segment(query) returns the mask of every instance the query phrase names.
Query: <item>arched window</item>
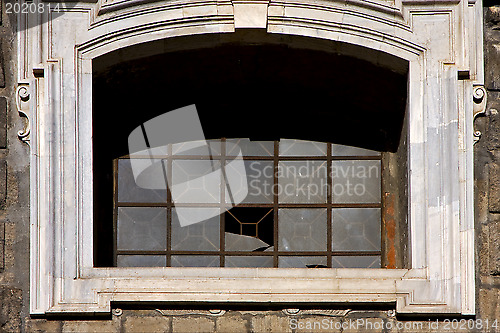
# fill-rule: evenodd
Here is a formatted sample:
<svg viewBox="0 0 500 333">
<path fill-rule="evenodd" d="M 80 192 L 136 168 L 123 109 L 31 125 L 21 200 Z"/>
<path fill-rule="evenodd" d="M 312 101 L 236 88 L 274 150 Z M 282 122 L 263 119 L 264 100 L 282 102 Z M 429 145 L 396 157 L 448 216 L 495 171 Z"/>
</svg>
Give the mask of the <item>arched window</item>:
<svg viewBox="0 0 500 333">
<path fill-rule="evenodd" d="M 482 62 L 482 15 L 480 2 L 338 2 L 318 1 L 254 3 L 230 2 L 107 1 L 79 2 L 52 21 L 39 24 L 53 13 L 18 13 L 19 27 L 32 27 L 18 33 L 18 87 L 16 97 L 18 110 L 30 118 L 27 128 L 18 135 L 30 145 L 30 314 L 109 313 L 114 302 L 186 303 L 211 305 L 240 303 L 305 305 L 371 303 L 396 304 L 397 314 L 475 314 L 473 156 L 473 116 L 485 108 Z M 285 139 L 331 144 L 331 155 L 321 157 L 332 170 L 334 163 L 353 163 L 335 159 L 333 144 L 380 152 L 381 191 L 380 266 L 397 269 L 297 268 L 114 267 L 116 257 L 114 221 L 118 222 L 116 177 L 121 175 L 117 161 L 129 154 L 128 137 L 137 127 L 162 114 L 190 105 L 196 105 L 206 140 L 243 138 L 279 143 L 272 165 L 304 161 L 286 160 L 278 154 Z M 327 242 L 332 241 L 331 253 L 301 255 L 296 257 L 327 256 L 333 265 L 335 209 L 356 209 L 337 206 L 332 182 L 331 209 L 326 208 Z M 280 251 L 280 210 L 278 197 L 278 219 L 273 219 L 273 239 L 258 239 L 266 244 L 263 248 Z M 236 207 L 219 218 L 244 220 L 237 211 L 248 207 Z M 229 257 L 219 242 L 219 265 Z M 246 237 L 245 226 L 230 233 Z M 280 252 L 274 252 L 273 265 L 279 266 Z M 226 230 L 219 230 L 219 240 L 226 242 Z M 160 207 L 167 210 L 165 233 L 168 242 L 168 207 Z M 170 217 L 172 222 L 181 207 L 177 205 Z M 301 219 L 293 215 L 290 226 Z M 172 251 L 172 242 L 163 252 Z M 311 153 L 305 157 L 316 163 Z"/>
</svg>

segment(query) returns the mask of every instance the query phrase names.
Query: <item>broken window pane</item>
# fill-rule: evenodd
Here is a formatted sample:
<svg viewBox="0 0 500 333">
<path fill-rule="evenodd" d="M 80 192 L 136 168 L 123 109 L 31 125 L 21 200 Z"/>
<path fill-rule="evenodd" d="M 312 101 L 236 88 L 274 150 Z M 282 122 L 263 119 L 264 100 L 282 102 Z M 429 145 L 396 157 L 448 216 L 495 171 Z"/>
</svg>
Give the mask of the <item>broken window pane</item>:
<svg viewBox="0 0 500 333">
<path fill-rule="evenodd" d="M 237 207 L 230 210 L 225 213 L 226 249 L 229 251 L 263 251 L 274 245 L 274 218 L 273 209 L 256 207 Z"/>
</svg>

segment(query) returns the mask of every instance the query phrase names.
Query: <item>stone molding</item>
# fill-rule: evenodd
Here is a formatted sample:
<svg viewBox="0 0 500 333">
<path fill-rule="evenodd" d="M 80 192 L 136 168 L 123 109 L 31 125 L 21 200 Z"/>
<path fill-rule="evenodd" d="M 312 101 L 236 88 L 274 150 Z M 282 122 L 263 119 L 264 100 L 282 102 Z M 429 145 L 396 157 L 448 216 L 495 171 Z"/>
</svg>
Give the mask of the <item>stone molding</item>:
<svg viewBox="0 0 500 333">
<path fill-rule="evenodd" d="M 473 182 L 473 136 L 474 87 L 483 85 L 482 24 L 482 5 L 480 1 L 359 1 L 294 0 L 288 1 L 228 1 L 224 0 L 178 1 L 117 0 L 80 2 L 52 20 L 48 12 L 45 21 L 32 14 L 19 14 L 19 26 L 34 26 L 18 33 L 18 90 L 28 88 L 30 98 L 19 105 L 17 110 L 30 117 L 30 125 L 20 135 L 28 134 L 31 148 L 30 187 L 31 200 L 30 261 L 30 314 L 110 313 L 112 302 L 297 303 L 395 303 L 397 313 L 458 314 L 471 315 L 475 313 Z M 117 49 L 145 42 L 167 40 L 172 37 L 199 34 L 227 34 L 247 27 L 265 29 L 271 34 L 296 35 L 339 42 L 346 46 L 352 44 L 390 54 L 406 60 L 409 64 L 409 203 L 411 269 L 326 269 L 200 268 L 93 268 L 92 135 L 92 59 Z M 458 80 L 457 72 L 469 70 L 470 80 Z M 382 59 L 366 59 L 386 67 Z M 341 46 L 332 51 L 342 53 L 349 49 Z M 31 19 L 47 23 L 27 25 Z M 168 51 L 167 43 L 158 52 Z"/>
</svg>

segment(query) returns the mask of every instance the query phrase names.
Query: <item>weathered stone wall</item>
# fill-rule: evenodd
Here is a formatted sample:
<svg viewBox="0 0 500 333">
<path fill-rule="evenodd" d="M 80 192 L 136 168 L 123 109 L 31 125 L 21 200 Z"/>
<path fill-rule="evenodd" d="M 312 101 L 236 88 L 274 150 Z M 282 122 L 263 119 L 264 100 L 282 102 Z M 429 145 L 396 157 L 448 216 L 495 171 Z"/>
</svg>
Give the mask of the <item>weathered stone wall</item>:
<svg viewBox="0 0 500 333">
<path fill-rule="evenodd" d="M 491 326 L 496 319 L 500 320 L 500 6 L 485 8 L 485 31 L 486 85 L 489 95 L 488 111 L 486 116 L 476 121 L 476 127 L 483 132 L 482 140 L 476 145 L 476 157 L 475 174 L 476 179 L 477 313 L 476 321 L 472 322 L 465 318 L 457 326 L 441 318 L 437 323 L 435 318 L 396 318 L 391 309 L 340 309 L 320 312 L 314 311 L 304 311 L 296 314 L 275 310 L 235 309 L 222 313 L 199 310 L 137 309 L 115 310 L 111 316 L 103 318 L 29 318 L 29 180 L 28 147 L 17 139 L 17 131 L 23 128 L 24 121 L 17 113 L 14 96 L 15 87 L 14 62 L 15 43 L 12 31 L 12 21 L 2 13 L 0 31 L 0 253 L 0 332 L 185 332 L 351 332 L 464 332 L 468 331 L 493 332 L 500 330 Z"/>
<path fill-rule="evenodd" d="M 476 222 L 476 240 L 477 256 L 476 264 L 478 303 L 478 309 L 479 317 L 483 318 L 500 319 L 500 5 L 485 8 L 484 36 L 485 40 L 485 84 L 488 94 L 488 102 L 486 116 L 477 120 L 475 125 L 484 133 L 482 139 L 476 146 L 475 178 L 476 188 L 475 198 L 476 202 L 475 218 Z"/>
<path fill-rule="evenodd" d="M 14 56 L 16 42 L 14 37 L 11 18 L 6 15 L 2 0 L 2 12 L 0 18 L 0 176 L 0 329 L 9 332 L 20 331 L 25 324 L 28 313 L 29 269 L 29 169 L 28 148 L 22 145 L 17 138 L 17 131 L 24 125 L 17 115 L 14 96 L 17 78 L 14 74 L 15 63 Z"/>
</svg>

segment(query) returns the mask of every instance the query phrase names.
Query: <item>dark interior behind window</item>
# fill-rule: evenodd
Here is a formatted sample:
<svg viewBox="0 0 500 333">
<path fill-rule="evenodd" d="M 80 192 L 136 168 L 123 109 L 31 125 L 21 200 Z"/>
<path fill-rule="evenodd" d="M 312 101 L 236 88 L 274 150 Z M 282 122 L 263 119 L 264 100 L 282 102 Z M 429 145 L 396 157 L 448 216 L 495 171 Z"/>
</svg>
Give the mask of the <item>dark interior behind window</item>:
<svg viewBox="0 0 500 333">
<path fill-rule="evenodd" d="M 360 59 L 331 52 L 308 50 L 306 41 L 297 37 L 297 44 L 306 47 L 289 47 L 289 41 L 263 39 L 261 43 L 245 42 L 245 35 L 238 42 L 216 43 L 211 47 L 173 52 L 122 62 L 124 49 L 93 60 L 93 146 L 94 155 L 95 248 L 95 266 L 112 266 L 113 262 L 113 160 L 128 154 L 127 142 L 129 133 L 140 124 L 162 113 L 190 104 L 196 104 L 207 139 L 230 138 L 249 138 L 253 140 L 274 141 L 284 137 L 348 145 L 386 152 L 392 166 L 391 180 L 383 190 L 391 195 L 397 212 L 393 219 L 399 225 L 406 224 L 401 219 L 406 213 L 404 197 L 405 178 L 404 123 L 407 89 L 407 75 L 405 71 L 388 69 Z M 397 254 L 390 261 L 382 258 L 382 262 L 402 267 L 405 255 Z M 400 235 L 392 238 L 394 244 L 382 244 L 400 248 L 399 242 L 406 244 L 405 235 L 395 226 Z M 394 62 L 400 67 L 401 60 L 394 58 Z M 202 37 L 210 40 L 214 36 Z"/>
</svg>

